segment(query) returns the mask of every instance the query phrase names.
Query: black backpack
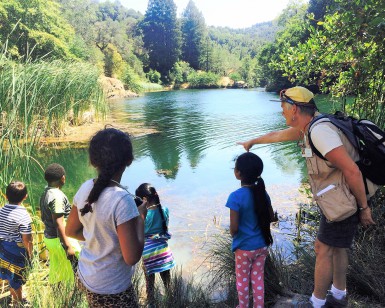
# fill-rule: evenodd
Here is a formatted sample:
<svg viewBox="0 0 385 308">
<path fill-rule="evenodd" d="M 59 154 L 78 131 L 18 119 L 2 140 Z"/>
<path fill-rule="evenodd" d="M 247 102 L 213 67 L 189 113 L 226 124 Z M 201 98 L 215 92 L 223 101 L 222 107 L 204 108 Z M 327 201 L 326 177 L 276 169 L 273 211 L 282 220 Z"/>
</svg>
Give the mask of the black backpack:
<svg viewBox="0 0 385 308">
<path fill-rule="evenodd" d="M 344 133 L 347 138 L 358 151 L 359 159 L 356 163 L 364 177 L 369 180 L 378 185 L 385 185 L 385 132 L 372 122 L 364 119 L 359 120 L 352 117 L 348 116 L 338 110 L 334 115 L 330 114 L 325 114 L 315 117 L 311 122 L 309 126 L 309 143 L 314 153 L 322 159 L 326 160 L 315 147 L 311 139 L 311 131 L 313 126 L 317 123 L 328 121 L 332 123 Z"/>
</svg>

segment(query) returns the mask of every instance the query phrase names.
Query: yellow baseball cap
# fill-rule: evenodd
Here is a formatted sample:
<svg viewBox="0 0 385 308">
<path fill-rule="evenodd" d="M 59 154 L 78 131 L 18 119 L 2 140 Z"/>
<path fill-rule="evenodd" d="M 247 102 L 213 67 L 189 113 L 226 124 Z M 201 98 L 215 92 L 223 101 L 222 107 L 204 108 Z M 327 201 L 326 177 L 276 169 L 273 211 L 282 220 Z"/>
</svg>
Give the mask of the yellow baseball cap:
<svg viewBox="0 0 385 308">
<path fill-rule="evenodd" d="M 293 104 L 294 103 L 299 105 L 304 104 L 314 104 L 314 95 L 312 92 L 305 88 L 300 86 L 296 86 L 285 90 L 280 91 L 280 100 L 283 101 Z"/>
</svg>

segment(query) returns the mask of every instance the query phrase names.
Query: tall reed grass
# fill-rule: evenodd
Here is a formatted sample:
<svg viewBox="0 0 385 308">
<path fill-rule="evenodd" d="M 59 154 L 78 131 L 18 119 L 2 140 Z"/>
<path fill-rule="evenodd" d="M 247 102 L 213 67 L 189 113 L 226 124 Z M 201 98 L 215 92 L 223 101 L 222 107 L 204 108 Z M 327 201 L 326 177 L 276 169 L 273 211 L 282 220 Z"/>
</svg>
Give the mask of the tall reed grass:
<svg viewBox="0 0 385 308">
<path fill-rule="evenodd" d="M 37 142 L 42 135 L 59 135 L 68 121 L 76 125 L 79 121 L 81 115 L 84 111 L 92 109 L 98 116 L 104 114 L 106 109 L 105 101 L 102 90 L 97 80 L 99 74 L 96 68 L 86 63 L 58 61 L 44 62 L 45 61 L 18 63 L 7 59 L 4 52 L 0 57 L 0 164 L 0 184 L 1 190 L 13 179 L 24 180 L 28 185 L 31 164 L 39 164 L 34 158 Z M 0 201 L 5 202 L 4 197 L 0 197 Z M 34 211 L 36 206 L 32 205 Z"/>
</svg>

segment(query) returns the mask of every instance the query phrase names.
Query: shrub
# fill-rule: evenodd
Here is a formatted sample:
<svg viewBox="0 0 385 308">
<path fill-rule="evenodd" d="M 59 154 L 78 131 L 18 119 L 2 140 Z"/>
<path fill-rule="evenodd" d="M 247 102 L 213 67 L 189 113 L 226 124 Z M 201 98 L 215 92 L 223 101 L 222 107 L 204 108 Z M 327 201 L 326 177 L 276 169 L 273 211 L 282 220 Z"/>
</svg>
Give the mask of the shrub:
<svg viewBox="0 0 385 308">
<path fill-rule="evenodd" d="M 143 91 L 143 87 L 141 86 L 141 82 L 140 78 L 134 71 L 131 67 L 127 65 L 123 74 L 122 79 L 122 80 L 124 84 L 127 89 L 132 91 L 136 93 L 139 93 Z"/>
<path fill-rule="evenodd" d="M 161 82 L 161 75 L 158 71 L 150 69 L 150 70 L 146 75 L 148 80 L 152 83 L 160 84 Z"/>
<path fill-rule="evenodd" d="M 182 61 L 178 61 L 180 62 L 176 62 L 171 70 L 170 74 L 170 78 L 175 84 L 177 86 L 188 81 L 188 75 L 194 71 L 190 66 L 189 63 Z"/>
<path fill-rule="evenodd" d="M 205 72 L 199 71 L 201 72 L 193 72 L 190 74 L 188 76 L 189 87 L 192 88 L 217 88 L 219 87 L 218 83 L 220 78 L 217 74 L 210 72 Z"/>
</svg>

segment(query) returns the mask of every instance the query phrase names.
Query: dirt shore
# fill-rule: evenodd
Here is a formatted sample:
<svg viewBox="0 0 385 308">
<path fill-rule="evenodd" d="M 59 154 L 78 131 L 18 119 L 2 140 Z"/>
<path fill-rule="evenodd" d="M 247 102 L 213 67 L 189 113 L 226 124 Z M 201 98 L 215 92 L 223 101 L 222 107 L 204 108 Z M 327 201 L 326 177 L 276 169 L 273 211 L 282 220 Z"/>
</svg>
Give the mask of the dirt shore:
<svg viewBox="0 0 385 308">
<path fill-rule="evenodd" d="M 102 129 L 107 126 L 112 127 L 119 129 L 128 133 L 132 136 L 136 137 L 144 135 L 156 133 L 157 131 L 154 129 L 145 127 L 143 123 L 140 123 L 120 120 L 119 118 L 113 115 L 108 115 L 106 119 L 100 120 L 96 120 L 90 123 L 86 123 L 82 125 L 78 126 L 67 126 L 61 136 L 55 137 L 43 137 L 39 140 L 41 144 L 45 144 L 76 143 L 87 143 L 96 132 Z"/>
</svg>

